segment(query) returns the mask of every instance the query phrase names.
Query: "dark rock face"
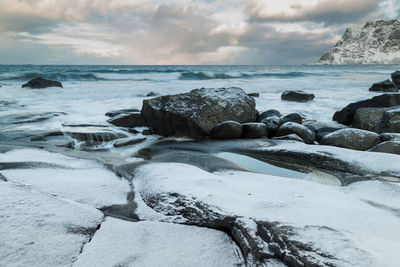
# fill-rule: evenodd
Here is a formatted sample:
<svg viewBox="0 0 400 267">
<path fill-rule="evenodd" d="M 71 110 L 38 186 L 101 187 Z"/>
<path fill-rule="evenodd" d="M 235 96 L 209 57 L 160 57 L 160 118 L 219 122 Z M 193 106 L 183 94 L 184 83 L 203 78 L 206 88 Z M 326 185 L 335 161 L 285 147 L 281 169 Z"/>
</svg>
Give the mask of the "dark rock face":
<svg viewBox="0 0 400 267">
<path fill-rule="evenodd" d="M 130 138 L 132 139 L 124 140 L 120 140 L 116 141 L 113 145 L 115 147 L 120 147 L 127 146 L 140 143 L 146 140 L 146 138 Z"/>
<path fill-rule="evenodd" d="M 400 133 L 383 133 L 379 135 L 379 142 L 382 143 L 380 142 L 393 141 L 400 141 Z"/>
<path fill-rule="evenodd" d="M 393 73 L 392 72 L 391 76 L 393 83 L 398 87 L 400 87 L 400 71 L 397 71 Z"/>
<path fill-rule="evenodd" d="M 40 78 L 33 79 L 31 80 L 27 83 L 22 85 L 22 88 L 28 87 L 34 89 L 40 89 L 50 87 L 63 87 L 61 83 L 57 81 L 53 81 L 45 79 L 44 79 L 40 77 Z"/>
<path fill-rule="evenodd" d="M 249 93 L 246 95 L 253 97 L 259 97 L 259 93 Z"/>
<path fill-rule="evenodd" d="M 140 112 L 140 110 L 136 109 L 122 109 L 120 110 L 115 110 L 107 112 L 105 115 L 109 117 L 113 117 L 124 113 L 129 113 Z"/>
<path fill-rule="evenodd" d="M 166 136 L 177 136 L 200 137 L 207 136 L 215 125 L 222 122 L 230 120 L 236 121 L 240 123 L 255 121 L 257 114 L 255 107 L 255 102 L 253 98 L 248 96 L 241 88 L 221 88 L 217 89 L 211 88 L 202 88 L 193 90 L 191 92 L 182 94 L 162 96 L 155 98 L 143 101 L 142 114 L 147 124 L 155 133 Z"/>
<path fill-rule="evenodd" d="M 270 138 L 272 138 L 275 134 L 280 124 L 280 120 L 281 115 L 279 111 L 273 109 L 260 113 L 257 119 L 258 122 L 263 123 L 267 126 L 267 136 Z"/>
<path fill-rule="evenodd" d="M 235 121 L 226 121 L 216 125 L 211 131 L 209 136 L 213 139 L 234 139 L 239 138 L 242 136 L 243 128 L 241 124 Z"/>
<path fill-rule="evenodd" d="M 304 142 L 308 144 L 312 144 L 315 140 L 316 136 L 315 133 L 306 127 L 300 124 L 293 122 L 287 122 L 279 127 L 276 133 L 276 137 L 287 136 L 285 135 L 295 134 L 304 140 Z"/>
<path fill-rule="evenodd" d="M 123 113 L 116 116 L 112 117 L 108 120 L 107 121 L 112 124 L 119 127 L 130 127 L 128 128 L 141 127 L 146 125 L 146 124 L 141 113 L 137 112 L 133 113 Z"/>
<path fill-rule="evenodd" d="M 394 83 L 391 82 L 393 81 L 387 80 L 381 82 L 375 83 L 369 88 L 369 91 L 387 92 L 398 92 L 399 90 Z"/>
<path fill-rule="evenodd" d="M 386 141 L 375 146 L 368 151 L 379 152 L 395 154 L 400 154 L 400 141 Z"/>
<path fill-rule="evenodd" d="M 307 93 L 301 90 L 295 90 L 291 91 L 286 91 L 282 93 L 281 98 L 283 100 L 291 101 L 302 102 L 313 100 L 315 96 L 314 94 Z"/>
<path fill-rule="evenodd" d="M 157 96 L 159 95 L 159 93 L 153 91 L 149 92 L 146 96 L 146 97 Z"/>
<path fill-rule="evenodd" d="M 354 116 L 353 127 L 366 130 L 373 131 L 377 133 L 382 133 L 386 132 L 399 133 L 400 131 L 400 107 L 394 107 L 392 108 L 361 108 L 357 110 Z"/>
<path fill-rule="evenodd" d="M 329 134 L 322 138 L 320 144 L 323 145 L 327 145 L 340 147 L 357 150 L 363 150 L 361 151 L 367 150 L 376 145 L 379 141 L 379 135 L 373 132 L 358 129 L 350 128 L 345 128 L 347 129 L 342 129 Z"/>
<path fill-rule="evenodd" d="M 128 136 L 127 135 L 120 133 L 103 130 L 103 131 L 99 129 L 97 132 L 70 132 L 68 131 L 64 133 L 79 141 L 83 141 L 88 145 L 97 145 L 102 143 L 111 141 L 122 138 L 126 138 Z"/>
<path fill-rule="evenodd" d="M 242 137 L 245 138 L 259 138 L 266 137 L 267 135 L 267 126 L 263 123 L 245 123 L 241 125 L 243 126 L 243 132 Z"/>
<path fill-rule="evenodd" d="M 353 103 L 350 104 L 341 110 L 336 112 L 333 117 L 333 120 L 345 125 L 351 125 L 353 122 L 354 115 L 356 111 L 360 108 L 369 107 L 391 107 L 395 106 L 400 105 L 400 94 L 394 93 L 396 94 L 385 94 L 373 97 L 373 98 Z"/>
<path fill-rule="evenodd" d="M 297 113 L 293 113 L 289 114 L 282 118 L 280 122 L 281 125 L 286 123 L 289 122 L 294 122 L 300 124 L 302 124 L 303 121 L 301 115 L 300 115 Z"/>
<path fill-rule="evenodd" d="M 280 118 L 281 117 L 281 113 L 277 110 L 273 109 L 265 111 L 261 113 L 260 113 L 257 119 L 257 122 L 261 122 L 264 123 L 263 119 L 264 121 L 267 118 L 272 117 L 276 117 Z"/>
<path fill-rule="evenodd" d="M 295 134 L 291 134 L 287 135 L 278 137 L 273 138 L 275 139 L 280 140 L 287 140 L 300 142 L 304 143 L 304 140 L 297 135 Z"/>
</svg>

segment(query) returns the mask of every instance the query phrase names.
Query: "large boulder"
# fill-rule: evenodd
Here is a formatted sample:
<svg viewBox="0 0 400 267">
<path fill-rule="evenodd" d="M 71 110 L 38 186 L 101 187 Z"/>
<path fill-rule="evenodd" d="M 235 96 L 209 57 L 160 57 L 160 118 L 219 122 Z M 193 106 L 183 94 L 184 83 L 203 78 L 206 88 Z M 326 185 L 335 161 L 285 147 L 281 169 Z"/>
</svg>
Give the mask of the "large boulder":
<svg viewBox="0 0 400 267">
<path fill-rule="evenodd" d="M 316 139 L 316 135 L 313 131 L 302 125 L 294 122 L 287 122 L 279 127 L 276 133 L 276 136 L 279 137 L 288 135 L 295 134 L 304 140 L 304 142 L 308 144 L 312 144 L 315 140 Z"/>
<path fill-rule="evenodd" d="M 107 122 L 119 127 L 127 127 L 131 128 L 138 127 L 146 126 L 146 124 L 141 113 L 137 112 L 133 112 L 131 113 L 124 113 L 114 116 L 107 120 Z"/>
<path fill-rule="evenodd" d="M 265 124 L 261 123 L 253 122 L 255 123 L 246 123 L 242 124 L 243 128 L 243 132 L 242 137 L 245 138 L 259 138 L 266 137 L 268 133 L 267 128 L 267 127 Z"/>
<path fill-rule="evenodd" d="M 379 135 L 373 132 L 358 129 L 350 128 L 346 128 L 334 132 L 329 134 L 322 138 L 320 144 L 323 145 L 327 145 L 340 147 L 357 150 L 363 150 L 361 151 L 367 150 L 376 145 L 379 141 Z"/>
<path fill-rule="evenodd" d="M 152 128 L 155 133 L 166 136 L 172 136 L 203 137 L 208 135 L 214 126 L 219 123 L 229 120 L 236 121 L 240 123 L 251 122 L 255 121 L 257 116 L 257 111 L 255 108 L 255 100 L 249 96 L 240 88 L 202 88 L 193 90 L 191 92 L 182 94 L 161 96 L 143 101 L 142 114 L 146 122 L 148 127 Z"/>
<path fill-rule="evenodd" d="M 301 90 L 291 90 L 289 91 L 284 91 L 281 95 L 281 99 L 284 100 L 291 101 L 302 102 L 309 101 L 314 99 L 315 95 L 310 93 L 307 93 Z"/>
<path fill-rule="evenodd" d="M 239 138 L 242 136 L 243 128 L 241 124 L 235 121 L 226 121 L 216 125 L 211 131 L 210 134 L 210 138 L 215 139 L 234 139 Z"/>
<path fill-rule="evenodd" d="M 387 80 L 381 82 L 375 83 L 369 88 L 369 91 L 388 92 L 398 92 L 399 90 L 396 86 L 391 80 L 387 79 Z"/>
<path fill-rule="evenodd" d="M 400 141 L 385 141 L 387 142 L 380 143 L 375 146 L 368 151 L 379 152 L 395 154 L 400 154 Z"/>
<path fill-rule="evenodd" d="M 398 87 L 400 87 L 400 71 L 397 71 L 393 73 L 392 72 L 391 76 L 393 83 Z"/>
<path fill-rule="evenodd" d="M 395 107 L 391 108 L 361 108 L 357 110 L 354 116 L 353 127 L 370 131 L 373 131 L 377 133 L 391 132 L 394 133 L 400 133 L 400 107 Z"/>
<path fill-rule="evenodd" d="M 360 108 L 369 107 L 391 107 L 395 106 L 400 105 L 400 93 L 395 93 L 393 94 L 385 94 L 373 97 L 373 98 L 353 103 L 350 104 L 341 110 L 336 112 L 333 117 L 333 121 L 334 120 L 340 123 L 348 126 L 352 124 L 355 112 Z"/>
<path fill-rule="evenodd" d="M 40 89 L 50 87 L 63 87 L 61 83 L 57 81 L 48 80 L 40 77 L 31 80 L 28 82 L 22 85 L 22 88 L 28 87 L 32 89 Z"/>
</svg>

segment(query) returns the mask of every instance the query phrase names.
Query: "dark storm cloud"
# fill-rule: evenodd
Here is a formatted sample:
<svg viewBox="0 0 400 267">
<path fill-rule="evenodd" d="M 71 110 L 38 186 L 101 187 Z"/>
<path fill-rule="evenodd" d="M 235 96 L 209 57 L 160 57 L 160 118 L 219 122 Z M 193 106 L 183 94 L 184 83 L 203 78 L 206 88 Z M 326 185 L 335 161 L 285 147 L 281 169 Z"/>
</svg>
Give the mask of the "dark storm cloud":
<svg viewBox="0 0 400 267">
<path fill-rule="evenodd" d="M 306 21 L 321 22 L 327 25 L 346 23 L 353 23 L 359 19 L 364 17 L 376 11 L 380 2 L 384 2 L 381 0 L 354 0 L 350 1 L 346 0 L 341 0 L 333 1 L 323 0 L 311 5 L 309 1 L 300 1 L 297 3 L 293 3 L 288 6 L 287 9 L 279 12 L 274 12 L 270 7 L 271 0 L 269 3 L 265 3 L 258 1 L 254 1 L 250 3 L 247 9 L 249 15 L 250 21 L 259 22 L 302 22 Z"/>
<path fill-rule="evenodd" d="M 30 63 L 78 63 L 97 64 L 101 63 L 146 64 L 293 64 L 314 62 L 339 39 L 345 28 L 351 24 L 363 23 L 367 20 L 392 18 L 399 10 L 399 0 L 360 0 L 346 1 L 310 0 L 306 1 L 284 0 L 258 0 L 249 2 L 245 0 L 216 0 L 212 1 L 178 0 L 165 1 L 159 0 L 21 0 L 0 0 L 0 57 L 3 63 L 24 63 L 24 59 Z"/>
</svg>

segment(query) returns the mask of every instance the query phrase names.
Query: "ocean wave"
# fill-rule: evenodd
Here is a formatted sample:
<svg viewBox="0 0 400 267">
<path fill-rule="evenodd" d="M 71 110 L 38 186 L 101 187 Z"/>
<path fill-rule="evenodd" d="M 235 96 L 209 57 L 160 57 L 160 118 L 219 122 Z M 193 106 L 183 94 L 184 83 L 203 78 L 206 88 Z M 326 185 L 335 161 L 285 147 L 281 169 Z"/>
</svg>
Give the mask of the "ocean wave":
<svg viewBox="0 0 400 267">
<path fill-rule="evenodd" d="M 0 77 L 0 80 L 7 81 L 15 80 L 22 81 L 27 81 L 36 78 L 41 77 L 47 79 L 60 81 L 79 80 L 85 81 L 89 81 L 106 80 L 103 78 L 99 77 L 92 73 L 39 73 L 35 72 L 35 73 L 21 73 L 14 75 L 8 75 Z"/>
<path fill-rule="evenodd" d="M 257 73 L 251 74 L 245 73 L 241 73 L 237 75 L 233 74 L 219 73 L 194 72 L 193 72 L 184 72 L 180 74 L 179 80 L 200 80 L 223 79 L 236 79 L 267 78 L 292 78 L 310 76 L 319 76 L 323 74 L 316 73 L 296 72 L 274 73 Z"/>
</svg>

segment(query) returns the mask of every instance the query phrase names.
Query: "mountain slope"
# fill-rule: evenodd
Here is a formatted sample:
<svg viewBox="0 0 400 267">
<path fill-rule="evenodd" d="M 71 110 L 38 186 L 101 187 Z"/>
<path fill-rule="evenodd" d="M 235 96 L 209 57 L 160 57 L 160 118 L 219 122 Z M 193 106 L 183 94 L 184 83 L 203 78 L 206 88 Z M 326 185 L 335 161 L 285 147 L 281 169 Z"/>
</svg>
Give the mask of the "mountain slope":
<svg viewBox="0 0 400 267">
<path fill-rule="evenodd" d="M 340 41 L 329 51 L 323 55 L 317 63 L 318 64 L 400 64 L 400 20 L 391 20 L 387 21 L 381 20 L 367 22 L 363 27 L 355 28 L 347 28 Z"/>
</svg>

